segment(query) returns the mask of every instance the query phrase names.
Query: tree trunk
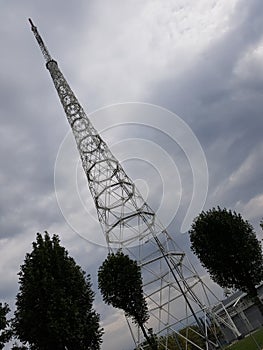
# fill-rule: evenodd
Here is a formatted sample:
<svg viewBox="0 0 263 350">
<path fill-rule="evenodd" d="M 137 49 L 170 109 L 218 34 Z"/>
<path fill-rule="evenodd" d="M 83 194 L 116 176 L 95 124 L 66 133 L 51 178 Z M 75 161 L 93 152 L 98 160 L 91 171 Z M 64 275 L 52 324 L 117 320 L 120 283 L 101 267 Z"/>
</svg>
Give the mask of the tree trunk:
<svg viewBox="0 0 263 350">
<path fill-rule="evenodd" d="M 254 298 L 256 306 L 257 306 L 263 318 L 263 304 L 261 300 L 257 294 Z"/>
<path fill-rule="evenodd" d="M 151 339 L 147 333 L 145 329 L 144 325 L 139 323 L 139 325 L 143 333 L 145 338 L 147 341 L 149 345 L 152 350 L 158 350 L 157 345 L 154 339 L 153 338 Z"/>
<path fill-rule="evenodd" d="M 249 295 L 254 302 L 255 304 L 258 308 L 263 318 L 263 304 L 258 294 L 257 288 L 254 285 L 253 288 L 251 288 Z"/>
</svg>

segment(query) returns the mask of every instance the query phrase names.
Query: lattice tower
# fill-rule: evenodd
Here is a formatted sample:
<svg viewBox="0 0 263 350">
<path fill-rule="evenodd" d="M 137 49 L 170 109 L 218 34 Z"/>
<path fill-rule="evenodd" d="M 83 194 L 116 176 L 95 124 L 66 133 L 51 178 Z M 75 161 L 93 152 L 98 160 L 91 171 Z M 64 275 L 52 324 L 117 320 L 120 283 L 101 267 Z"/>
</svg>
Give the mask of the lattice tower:
<svg viewBox="0 0 263 350">
<path fill-rule="evenodd" d="M 161 349 L 166 350 L 171 350 L 167 342 L 167 334 L 187 338 L 178 333 L 178 330 L 196 324 L 200 329 L 200 336 L 204 338 L 206 345 L 204 349 L 211 349 L 216 346 L 216 341 L 210 339 L 208 330 L 212 323 L 223 325 L 239 336 L 239 333 L 232 321 L 226 313 L 223 317 L 212 311 L 210 300 L 217 303 L 217 298 L 199 276 L 184 252 L 179 249 L 175 241 L 160 222 L 151 208 L 144 200 L 132 181 L 127 175 L 121 165 L 111 152 L 94 127 L 84 111 L 59 68 L 57 63 L 51 56 L 49 52 L 32 21 L 29 19 L 31 28 L 40 47 L 66 115 L 73 132 L 81 159 L 83 168 L 88 180 L 89 188 L 97 210 L 98 218 L 103 230 L 107 244 L 110 250 L 120 248 L 132 258 L 137 260 L 141 267 L 144 284 L 144 293 L 146 297 L 150 314 L 150 320 L 148 325 L 159 338 Z M 143 338 L 139 330 L 128 322 L 129 327 L 137 349 L 144 349 Z M 196 344 L 196 349 L 203 349 Z M 194 344 L 190 339 L 189 344 Z"/>
</svg>

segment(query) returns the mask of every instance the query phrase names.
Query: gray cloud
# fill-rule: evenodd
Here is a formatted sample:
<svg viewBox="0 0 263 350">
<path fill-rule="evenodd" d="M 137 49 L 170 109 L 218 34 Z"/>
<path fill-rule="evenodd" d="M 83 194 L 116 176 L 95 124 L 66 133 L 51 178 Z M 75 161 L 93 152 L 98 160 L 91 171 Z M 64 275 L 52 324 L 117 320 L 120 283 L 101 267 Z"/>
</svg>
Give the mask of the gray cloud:
<svg viewBox="0 0 263 350">
<path fill-rule="evenodd" d="M 17 272 L 38 231 L 48 230 L 52 233 L 59 233 L 63 244 L 82 267 L 92 274 L 93 287 L 97 292 L 96 271 L 107 254 L 107 250 L 84 240 L 68 225 L 59 208 L 54 189 L 54 165 L 59 147 L 68 130 L 68 126 L 40 52 L 30 30 L 26 17 L 32 17 L 48 45 L 50 52 L 58 61 L 63 71 L 88 112 L 107 104 L 136 100 L 161 105 L 176 113 L 187 122 L 198 138 L 207 157 L 210 180 L 206 208 L 220 204 L 240 211 L 256 225 L 263 214 L 262 173 L 262 98 L 263 84 L 262 51 L 263 29 L 261 0 L 237 0 L 235 8 L 231 8 L 228 1 L 222 1 L 220 7 L 211 7 L 210 1 L 202 0 L 199 5 L 183 0 L 176 5 L 171 0 L 165 8 L 161 1 L 145 1 L 144 6 L 140 1 L 114 2 L 90 1 L 44 2 L 28 0 L 21 2 L 4 2 L 1 6 L 1 19 L 0 38 L 1 42 L 0 97 L 1 138 L 0 159 L 1 164 L 0 181 L 1 190 L 0 213 L 0 276 L 1 280 L 0 299 L 8 301 L 13 306 L 17 287 Z M 182 201 L 175 218 L 169 226 L 169 232 L 176 233 L 176 239 L 179 245 L 189 252 L 188 236 L 180 234 L 181 223 L 191 199 L 193 184 L 191 168 L 180 146 L 161 132 L 149 128 L 125 127 L 104 134 L 113 145 L 130 137 L 153 141 L 173 159 L 179 170 L 182 182 Z M 105 307 L 97 293 L 96 304 L 101 313 L 106 332 L 104 350 L 119 350 L 132 345 L 125 321 L 119 313 Z M 163 188 L 162 177 L 158 171 L 145 162 L 138 160 L 124 163 L 125 168 L 132 178 L 144 178 L 148 184 L 154 179 L 157 187 L 149 186 L 149 201 L 152 206 L 158 208 L 159 202 L 159 191 Z M 87 216 L 80 216 L 78 204 L 68 189 L 61 186 L 61 199 L 72 205 L 71 216 L 75 217 L 83 233 L 101 234 L 101 228 Z M 103 124 L 96 113 L 90 116 L 99 130 Z M 112 113 L 104 118 L 114 125 L 116 116 Z M 70 173 L 65 166 L 64 175 L 65 184 Z M 123 115 L 123 123 L 129 121 L 131 116 Z M 81 177 L 81 190 L 86 180 Z M 173 205 L 172 195 L 166 199 Z M 123 336 L 122 343 L 119 339 L 120 329 Z M 165 175 L 174 174 L 167 169 Z M 210 23 L 210 14 L 215 26 Z M 125 148 L 118 155 L 125 154 Z"/>
<path fill-rule="evenodd" d="M 196 59 L 196 63 L 189 67 L 188 71 L 178 76 L 176 80 L 170 78 L 157 87 L 156 93 L 152 99 L 170 108 L 188 121 L 201 143 L 207 156 L 210 176 L 210 193 L 216 192 L 212 197 L 208 197 L 207 206 L 219 204 L 234 207 L 238 200 L 248 202 L 252 198 L 262 192 L 261 186 L 262 178 L 260 145 L 261 141 L 262 119 L 262 94 L 263 88 L 262 73 L 262 64 L 257 57 L 253 58 L 253 54 L 262 47 L 262 39 L 263 29 L 260 10 L 261 5 L 260 1 L 247 2 L 239 1 L 233 14 L 230 18 L 230 28 L 221 36 L 207 47 Z M 240 184 L 227 185 L 229 178 L 251 157 L 253 158 L 245 177 Z"/>
</svg>

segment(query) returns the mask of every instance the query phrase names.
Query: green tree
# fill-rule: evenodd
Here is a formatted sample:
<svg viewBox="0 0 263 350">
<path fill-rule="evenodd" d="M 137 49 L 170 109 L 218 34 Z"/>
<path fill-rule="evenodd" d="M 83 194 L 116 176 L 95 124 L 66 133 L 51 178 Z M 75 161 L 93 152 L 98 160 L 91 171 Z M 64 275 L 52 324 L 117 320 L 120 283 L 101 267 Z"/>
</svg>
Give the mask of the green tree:
<svg viewBox="0 0 263 350">
<path fill-rule="evenodd" d="M 37 234 L 36 242 L 33 242 L 33 249 L 31 253 L 26 255 L 24 263 L 21 267 L 19 274 L 20 289 L 16 299 L 16 309 L 13 324 L 15 334 L 25 345 L 27 342 L 32 350 L 62 350 L 66 349 L 95 350 L 100 349 L 102 331 L 99 326 L 99 316 L 93 309 L 94 293 L 91 288 L 90 275 L 86 276 L 85 272 L 76 264 L 73 258 L 69 257 L 68 252 L 60 244 L 59 236 L 54 235 L 51 239 L 47 231 L 44 236 Z"/>
<path fill-rule="evenodd" d="M 7 315 L 10 310 L 8 305 L 6 303 L 4 304 L 0 303 L 0 349 L 3 349 L 5 345 L 10 339 L 12 335 L 9 326 L 9 320 L 7 319 Z"/>
<path fill-rule="evenodd" d="M 190 233 L 191 248 L 200 260 L 202 264 L 208 271 L 212 279 L 222 287 L 238 289 L 247 293 L 250 298 L 254 300 L 263 315 L 263 306 L 257 294 L 257 286 L 263 279 L 263 261 L 261 245 L 257 238 L 252 226 L 247 221 L 243 220 L 242 216 L 230 210 L 222 209 L 218 207 L 202 213 L 194 220 Z"/>
<path fill-rule="evenodd" d="M 117 308 L 124 310 L 126 316 L 132 318 L 133 322 L 140 327 L 147 341 L 151 347 L 151 349 L 157 349 L 156 343 L 152 334 L 147 334 L 144 324 L 149 320 L 149 315 L 146 301 L 143 295 L 141 270 L 136 261 L 130 259 L 128 255 L 124 255 L 120 250 L 115 254 L 109 254 L 99 269 L 98 274 L 98 285 L 105 303 Z"/>
</svg>

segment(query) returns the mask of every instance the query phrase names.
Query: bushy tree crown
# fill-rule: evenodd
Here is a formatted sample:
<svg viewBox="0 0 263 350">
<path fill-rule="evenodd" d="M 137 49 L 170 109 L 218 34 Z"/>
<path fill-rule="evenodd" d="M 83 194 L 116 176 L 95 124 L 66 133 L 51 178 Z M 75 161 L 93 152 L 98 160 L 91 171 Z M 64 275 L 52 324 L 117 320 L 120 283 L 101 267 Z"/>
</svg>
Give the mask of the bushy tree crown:
<svg viewBox="0 0 263 350">
<path fill-rule="evenodd" d="M 66 345 L 68 350 L 78 349 L 83 350 L 96 350 L 100 348 L 102 331 L 99 327 L 99 315 L 93 310 L 92 306 L 94 298 L 94 294 L 91 288 L 90 275 L 86 276 L 85 272 L 76 264 L 73 258 L 69 257 L 68 252 L 60 244 L 59 237 L 55 234 L 51 239 L 48 233 L 43 236 L 38 232 L 36 242 L 33 242 L 33 249 L 31 253 L 26 255 L 24 263 L 21 267 L 19 274 L 19 279 L 20 287 L 16 302 L 17 307 L 13 324 L 16 335 L 24 343 L 29 343 L 31 349 L 49 349 L 64 350 Z"/>
<path fill-rule="evenodd" d="M 256 295 L 256 287 L 263 279 L 263 262 L 261 246 L 251 225 L 243 219 L 241 215 L 226 209 L 222 209 L 218 207 L 201 213 L 195 220 L 190 231 L 191 248 L 200 260 L 202 264 L 208 271 L 213 280 L 222 287 L 239 289 L 251 295 Z"/>
</svg>

